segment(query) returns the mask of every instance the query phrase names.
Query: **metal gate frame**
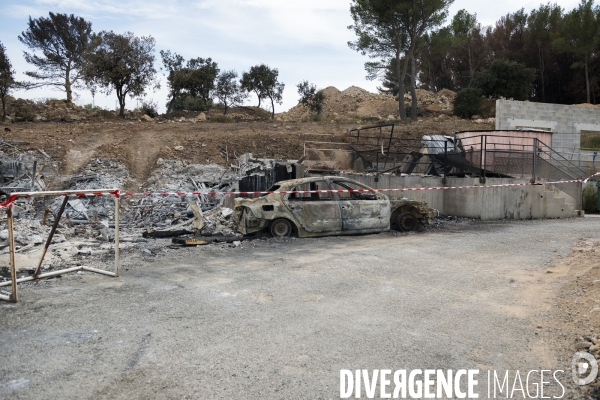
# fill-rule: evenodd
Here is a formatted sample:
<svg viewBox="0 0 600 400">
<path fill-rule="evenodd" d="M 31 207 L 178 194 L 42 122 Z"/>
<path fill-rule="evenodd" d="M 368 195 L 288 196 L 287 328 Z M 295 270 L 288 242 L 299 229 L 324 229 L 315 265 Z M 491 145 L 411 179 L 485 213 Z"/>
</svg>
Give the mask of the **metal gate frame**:
<svg viewBox="0 0 600 400">
<path fill-rule="evenodd" d="M 98 190 L 85 190 L 53 191 L 22 193 L 12 193 L 9 198 L 9 202 L 3 208 L 6 210 L 8 222 L 8 235 L 10 259 L 10 268 L 11 280 L 9 281 L 0 283 L 0 287 L 11 286 L 12 290 L 10 295 L 0 294 L 0 300 L 3 300 L 16 303 L 18 299 L 17 283 L 32 281 L 51 277 L 67 273 L 84 270 L 112 277 L 119 277 L 120 265 L 120 250 L 119 246 L 120 226 L 120 193 L 118 189 L 100 189 Z M 14 232 L 14 217 L 12 207 L 15 199 L 21 197 L 66 196 L 67 200 L 69 196 L 85 197 L 92 196 L 102 196 L 104 195 L 113 195 L 115 202 L 115 271 L 113 272 L 85 266 L 78 266 L 45 273 L 40 273 L 40 267 L 46 252 L 42 254 L 38 268 L 33 276 L 21 278 L 17 278 L 15 255 Z M 54 232 L 54 228 L 50 233 L 48 238 L 47 247 Z M 62 213 L 56 217 L 55 224 L 57 226 Z"/>
</svg>

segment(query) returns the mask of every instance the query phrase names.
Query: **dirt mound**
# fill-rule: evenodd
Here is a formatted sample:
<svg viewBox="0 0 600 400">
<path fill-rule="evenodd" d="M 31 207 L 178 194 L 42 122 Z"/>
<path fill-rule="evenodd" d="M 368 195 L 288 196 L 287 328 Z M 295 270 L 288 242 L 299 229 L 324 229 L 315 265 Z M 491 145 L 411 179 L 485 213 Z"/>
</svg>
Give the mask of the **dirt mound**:
<svg viewBox="0 0 600 400">
<path fill-rule="evenodd" d="M 229 109 L 227 114 L 223 116 L 223 111 L 219 109 L 213 109 L 207 113 L 208 120 L 212 120 L 216 122 L 231 122 L 227 120 L 229 119 L 232 121 L 267 121 L 271 119 L 271 112 L 259 107 L 253 106 L 240 106 Z M 224 121 L 220 121 L 220 119 L 224 119 Z"/>
<path fill-rule="evenodd" d="M 22 122 L 26 121 L 33 122 L 48 122 L 52 121 L 59 122 L 70 122 L 96 120 L 115 119 L 117 115 L 116 111 L 111 111 L 99 108 L 85 108 L 64 100 L 51 99 L 43 101 L 37 101 L 26 99 L 16 99 L 9 96 L 7 103 L 7 120 L 13 122 Z M 134 114 L 133 112 L 127 111 L 127 117 L 138 119 L 141 115 L 141 113 Z"/>
<path fill-rule="evenodd" d="M 12 153 L 15 141 L 27 143 L 19 145 L 24 153 L 30 151 L 44 164 L 56 163 L 60 174 L 85 174 L 84 168 L 95 158 L 120 160 L 126 167 L 131 179 L 136 181 L 135 185 L 128 180 L 124 184 L 127 190 L 138 190 L 140 185 L 151 176 L 159 158 L 166 160 L 180 160 L 196 164 L 218 164 L 227 168 L 236 163 L 240 155 L 250 152 L 262 157 L 284 159 L 300 159 L 304 154 L 305 141 L 344 142 L 347 130 L 363 124 L 360 120 L 337 124 L 308 122 L 302 123 L 270 121 L 266 122 L 233 123 L 196 122 L 187 118 L 183 121 L 173 120 L 150 123 L 129 121 L 117 118 L 109 121 L 85 121 L 69 123 L 58 122 L 38 123 L 25 122 L 19 123 L 0 123 L 0 136 L 6 143 L 0 149 Z M 457 131 L 484 129 L 494 129 L 493 123 L 480 123 L 442 114 L 436 119 L 426 118 L 420 121 L 397 125 L 394 132 L 407 137 L 417 139 L 426 134 L 450 134 Z M 41 151 L 49 155 L 45 157 Z"/>
<path fill-rule="evenodd" d="M 450 99 L 454 99 L 455 95 L 456 97 L 456 92 L 453 91 L 448 89 L 443 89 L 438 92 L 437 93 L 438 96 L 444 96 Z"/>
<path fill-rule="evenodd" d="M 180 122 L 190 121 L 201 122 L 207 121 L 218 122 L 230 122 L 253 121 L 269 121 L 271 118 L 271 113 L 265 109 L 253 106 L 241 106 L 228 109 L 227 115 L 223 113 L 223 109 L 216 107 L 207 112 L 182 110 L 173 111 L 168 114 L 164 114 L 154 119 L 154 121 L 159 121 L 174 120 Z"/>
<path fill-rule="evenodd" d="M 339 120 L 356 119 L 369 120 L 396 119 L 398 115 L 398 102 L 392 95 L 371 93 L 366 90 L 356 86 L 352 86 L 342 91 L 334 87 L 328 87 L 322 90 L 325 96 L 322 117 L 328 120 Z M 436 93 L 421 89 L 417 89 L 417 104 L 420 114 L 450 114 L 452 110 L 452 100 L 457 93 L 446 89 Z M 313 117 L 307 107 L 299 103 L 287 112 L 277 114 L 277 118 L 284 121 L 308 121 Z M 408 107 L 410 107 L 411 95 L 406 93 L 405 98 Z"/>
<path fill-rule="evenodd" d="M 575 104 L 575 106 L 590 107 L 600 107 L 600 105 L 596 104 L 586 103 L 583 103 L 579 104 Z"/>
<path fill-rule="evenodd" d="M 330 86 L 326 88 L 322 90 L 322 91 L 326 98 L 327 97 L 331 97 L 340 95 L 341 91 L 336 88 L 332 86 Z"/>
<path fill-rule="evenodd" d="M 366 90 L 356 86 L 351 86 L 343 91 L 342 93 L 347 96 L 363 96 L 371 94 Z"/>
<path fill-rule="evenodd" d="M 9 96 L 8 101 L 7 118 L 9 122 L 68 122 L 112 120 L 119 118 L 118 112 L 94 107 L 82 107 L 68 101 L 52 99 L 40 101 L 24 99 L 16 99 Z M 216 107 L 205 113 L 198 111 L 191 111 L 185 110 L 175 111 L 167 115 L 162 115 L 151 118 L 145 115 L 138 109 L 124 110 L 124 119 L 130 121 L 155 122 L 173 120 L 180 122 L 188 121 L 201 122 L 209 120 L 216 122 L 265 121 L 271 120 L 271 113 L 263 108 L 247 106 L 242 106 L 229 109 L 227 114 L 223 116 L 223 109 Z"/>
</svg>

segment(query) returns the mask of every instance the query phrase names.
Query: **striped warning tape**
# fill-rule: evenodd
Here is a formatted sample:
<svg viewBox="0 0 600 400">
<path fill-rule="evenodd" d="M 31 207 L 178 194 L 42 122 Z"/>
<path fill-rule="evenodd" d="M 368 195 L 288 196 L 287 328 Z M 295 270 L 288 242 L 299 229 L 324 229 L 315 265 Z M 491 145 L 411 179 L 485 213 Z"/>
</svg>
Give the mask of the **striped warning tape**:
<svg viewBox="0 0 600 400">
<path fill-rule="evenodd" d="M 10 194 L 8 198 L 5 202 L 1 203 L 0 204 L 0 208 L 6 208 L 16 200 L 18 196 L 15 194 Z"/>
<path fill-rule="evenodd" d="M 582 181 L 585 183 L 587 183 L 589 179 L 594 178 L 592 177 L 599 176 L 600 174 L 600 172 L 598 172 L 594 174 Z"/>
<path fill-rule="evenodd" d="M 15 192 L 11 193 L 6 201 L 0 204 L 0 209 L 9 207 L 17 198 L 22 197 L 29 198 L 29 197 L 52 196 L 64 196 L 87 197 L 114 196 L 118 198 L 120 197 L 120 189 L 93 189 L 95 190 L 78 191 L 74 190 L 68 191 L 50 191 L 28 192 Z"/>
<path fill-rule="evenodd" d="M 542 183 L 509 183 L 505 184 L 452 186 L 434 187 L 393 188 L 383 189 L 357 189 L 323 190 L 305 190 L 283 191 L 228 191 L 224 192 L 216 191 L 194 191 L 190 192 L 184 191 L 148 192 L 122 192 L 118 189 L 80 193 L 74 191 L 64 192 L 29 192 L 11 193 L 8 199 L 4 203 L 0 203 L 0 208 L 5 208 L 9 206 L 19 197 L 29 197 L 43 195 L 51 195 L 62 196 L 66 195 L 80 197 L 94 197 L 112 195 L 118 198 L 125 197 L 150 197 L 154 196 L 158 197 L 200 195 L 265 195 L 274 193 L 283 194 L 301 194 L 324 193 L 375 193 L 413 191 L 451 190 L 458 189 L 481 189 L 505 187 L 512 187 L 542 185 Z M 562 184 L 569 183 L 586 182 L 593 177 L 600 175 L 600 171 L 586 179 L 545 182 L 547 184 Z"/>
<path fill-rule="evenodd" d="M 508 184 L 486 185 L 460 186 L 431 187 L 415 188 L 399 188 L 377 189 L 346 189 L 332 190 L 328 189 L 314 190 L 273 191 L 236 191 L 214 192 L 195 191 L 191 192 L 180 191 L 168 192 L 151 192 L 137 193 L 129 192 L 121 193 L 122 198 L 123 197 L 164 196 L 162 197 L 173 196 L 200 195 L 263 195 L 276 193 L 279 194 L 300 194 L 323 193 L 365 193 L 386 192 L 409 191 L 445 190 L 452 189 L 487 188 L 513 186 L 521 186 L 538 185 L 540 184 L 525 183 L 521 184 Z"/>
</svg>

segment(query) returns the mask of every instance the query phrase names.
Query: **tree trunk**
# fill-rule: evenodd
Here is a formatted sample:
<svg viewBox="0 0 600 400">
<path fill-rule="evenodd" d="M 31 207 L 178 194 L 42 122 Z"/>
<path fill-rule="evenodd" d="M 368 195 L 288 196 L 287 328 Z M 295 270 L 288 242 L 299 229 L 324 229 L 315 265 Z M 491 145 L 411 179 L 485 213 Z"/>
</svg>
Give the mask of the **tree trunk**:
<svg viewBox="0 0 600 400">
<path fill-rule="evenodd" d="M 68 102 L 72 102 L 72 92 L 70 78 L 70 68 L 68 65 L 66 69 L 65 83 L 65 87 L 67 96 L 67 100 Z"/>
<path fill-rule="evenodd" d="M 585 69 L 586 87 L 587 99 L 587 103 L 591 103 L 590 90 L 589 74 L 588 65 L 588 57 L 586 53 L 585 60 Z"/>
<path fill-rule="evenodd" d="M 409 58 L 405 57 L 404 64 L 401 69 L 400 62 L 400 54 L 401 53 L 397 52 L 396 59 L 396 63 L 397 67 L 396 69 L 398 85 L 399 112 L 401 120 L 406 120 L 407 118 L 405 105 L 404 94 L 405 87 L 404 84 L 404 76 L 406 75 L 406 71 L 408 67 L 408 59 Z"/>
<path fill-rule="evenodd" d="M 274 101 L 272 96 L 270 96 L 270 98 L 272 106 L 272 112 L 271 119 L 274 119 Z"/>
<path fill-rule="evenodd" d="M 429 59 L 428 60 L 428 73 L 430 80 L 430 85 L 429 90 L 433 92 L 435 92 L 434 85 L 433 77 L 431 73 L 431 63 Z"/>
<path fill-rule="evenodd" d="M 403 101 L 401 101 L 400 92 L 401 86 L 400 82 L 401 72 L 400 59 L 399 54 L 400 53 L 396 52 L 395 61 L 396 59 L 396 80 L 398 87 L 398 112 L 402 120 Z"/>
<path fill-rule="evenodd" d="M 4 94 L 1 98 L 2 104 L 2 121 L 5 121 L 6 117 L 6 100 Z"/>
<path fill-rule="evenodd" d="M 258 105 L 259 109 L 261 105 L 261 98 L 259 93 L 257 92 L 256 92 L 258 99 Z"/>
<path fill-rule="evenodd" d="M 172 111 L 172 107 L 174 100 L 180 96 L 180 92 L 178 89 L 174 94 L 173 92 L 172 99 L 168 102 L 166 113 L 168 114 Z"/>
<path fill-rule="evenodd" d="M 117 90 L 117 94 L 119 105 L 119 115 L 122 117 L 124 117 L 125 102 L 125 98 L 126 94 L 124 92 L 123 94 L 122 88 L 118 88 Z"/>
<path fill-rule="evenodd" d="M 544 77 L 545 71 L 544 72 L 543 52 L 541 46 L 538 47 L 539 51 L 538 51 L 540 62 L 540 71 L 542 91 L 542 102 L 546 103 L 545 94 L 545 81 Z"/>
<path fill-rule="evenodd" d="M 412 96 L 411 107 L 411 118 L 414 122 L 417 118 L 417 105 L 416 82 L 416 63 L 414 53 L 414 47 L 412 47 L 410 51 L 411 65 L 410 84 L 411 98 Z"/>
<path fill-rule="evenodd" d="M 472 79 L 474 75 L 474 71 L 472 58 L 471 47 L 469 43 L 465 43 L 467 44 L 468 52 L 468 59 L 469 65 L 470 79 Z"/>
</svg>

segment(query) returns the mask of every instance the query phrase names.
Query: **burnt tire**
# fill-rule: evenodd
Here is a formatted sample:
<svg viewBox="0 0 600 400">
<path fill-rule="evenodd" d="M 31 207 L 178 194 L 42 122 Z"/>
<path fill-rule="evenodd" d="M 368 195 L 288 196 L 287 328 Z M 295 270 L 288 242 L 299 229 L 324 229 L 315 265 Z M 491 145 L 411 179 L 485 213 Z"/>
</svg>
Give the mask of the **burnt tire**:
<svg viewBox="0 0 600 400">
<path fill-rule="evenodd" d="M 286 219 L 280 218 L 273 221 L 270 226 L 270 232 L 273 237 L 290 237 L 293 232 L 293 228 L 291 222 Z"/>
<path fill-rule="evenodd" d="M 397 230 L 406 232 L 414 230 L 418 225 L 418 220 L 413 214 L 409 212 L 401 213 L 396 217 L 395 225 Z"/>
</svg>

